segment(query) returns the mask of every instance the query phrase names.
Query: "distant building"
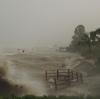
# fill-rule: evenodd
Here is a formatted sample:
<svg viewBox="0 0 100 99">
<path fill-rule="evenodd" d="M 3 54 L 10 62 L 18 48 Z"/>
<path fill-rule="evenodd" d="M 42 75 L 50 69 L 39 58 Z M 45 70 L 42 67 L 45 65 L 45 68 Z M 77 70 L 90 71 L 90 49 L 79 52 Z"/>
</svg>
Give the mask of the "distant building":
<svg viewBox="0 0 100 99">
<path fill-rule="evenodd" d="M 67 48 L 65 47 L 60 47 L 59 50 L 61 52 L 66 52 L 67 50 Z"/>
</svg>

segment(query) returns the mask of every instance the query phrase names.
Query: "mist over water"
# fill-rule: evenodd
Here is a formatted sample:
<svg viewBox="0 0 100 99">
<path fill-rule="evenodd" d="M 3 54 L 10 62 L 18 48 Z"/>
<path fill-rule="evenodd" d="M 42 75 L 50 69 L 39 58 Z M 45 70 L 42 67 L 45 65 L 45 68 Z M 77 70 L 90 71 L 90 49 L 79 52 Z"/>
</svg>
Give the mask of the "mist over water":
<svg viewBox="0 0 100 99">
<path fill-rule="evenodd" d="M 88 75 L 93 72 L 94 67 L 93 66 L 94 63 L 93 60 L 86 60 L 81 56 L 80 55 L 66 52 L 59 52 L 49 49 L 51 50 L 41 50 L 40 52 L 40 49 L 35 51 L 29 50 L 25 51 L 25 53 L 19 52 L 17 50 L 15 51 L 8 51 L 1 54 L 0 55 L 0 89 L 2 89 L 2 91 L 0 91 L 0 94 L 9 95 L 13 94 L 19 96 L 31 94 L 31 95 L 35 95 L 39 96 L 44 95 L 68 95 L 66 96 L 73 95 L 87 95 L 94 94 L 94 89 L 92 89 L 96 86 L 99 86 L 99 76 L 90 76 L 88 79 Z M 64 68 L 66 69 L 70 68 L 83 73 L 84 79 L 84 83 L 80 85 L 76 85 L 68 88 L 56 91 L 50 89 L 45 79 L 45 70 L 51 70 L 60 68 L 60 69 L 62 68 L 62 64 L 66 64 Z M 95 81 L 96 79 L 96 83 Z M 91 82 L 93 83 L 90 83 Z"/>
<path fill-rule="evenodd" d="M 25 54 L 20 53 L 16 51 L 15 52 L 11 51 L 4 52 L 4 55 L 1 51 L 2 54 L 0 56 L 0 73 L 1 77 L 0 81 L 1 83 L 0 88 L 3 89 L 3 94 L 8 95 L 14 94 L 17 95 L 25 95 L 29 94 L 42 96 L 40 95 L 47 95 L 51 93 L 48 93 L 48 88 L 45 81 L 45 74 L 44 76 L 45 69 L 56 68 L 57 64 L 62 64 L 64 60 L 60 59 L 63 58 L 65 58 L 65 56 L 59 56 L 62 55 L 54 52 L 56 51 L 49 51 L 47 50 L 43 51 L 37 50 L 39 51 L 33 51 L 30 55 L 30 51 L 25 53 Z M 8 92 L 9 90 L 9 94 Z"/>
<path fill-rule="evenodd" d="M 38 71 L 34 69 L 31 70 L 30 66 L 29 69 L 27 64 L 27 67 L 21 66 L 23 67 L 16 66 L 17 62 L 13 63 L 13 61 L 11 61 L 8 57 L 4 56 L 3 55 L 3 59 L 1 56 L 0 61 L 0 89 L 2 89 L 2 93 L 1 91 L 0 94 L 11 95 L 11 94 L 20 95 L 32 94 L 33 95 L 38 95 L 40 96 L 45 94 L 46 95 L 47 93 L 46 88 L 45 86 L 42 78 L 41 79 L 37 77 L 38 73 Z M 41 77 L 43 77 L 43 73 L 42 75 Z M 24 69 L 25 68 L 27 69 Z M 41 75 L 41 72 L 40 73 Z"/>
</svg>

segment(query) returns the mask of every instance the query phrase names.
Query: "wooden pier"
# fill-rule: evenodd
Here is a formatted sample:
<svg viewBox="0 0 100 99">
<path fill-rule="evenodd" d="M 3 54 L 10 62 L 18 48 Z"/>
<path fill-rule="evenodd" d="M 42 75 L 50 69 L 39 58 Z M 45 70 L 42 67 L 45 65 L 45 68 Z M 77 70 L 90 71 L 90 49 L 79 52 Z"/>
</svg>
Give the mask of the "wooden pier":
<svg viewBox="0 0 100 99">
<path fill-rule="evenodd" d="M 57 89 L 61 89 L 71 86 L 73 84 L 79 83 L 77 84 L 79 84 L 83 82 L 83 77 L 82 73 L 77 72 L 71 69 L 58 69 L 56 70 L 46 70 L 45 73 L 45 78 L 49 86 L 50 88 L 50 86 L 54 89 L 59 90 Z"/>
</svg>

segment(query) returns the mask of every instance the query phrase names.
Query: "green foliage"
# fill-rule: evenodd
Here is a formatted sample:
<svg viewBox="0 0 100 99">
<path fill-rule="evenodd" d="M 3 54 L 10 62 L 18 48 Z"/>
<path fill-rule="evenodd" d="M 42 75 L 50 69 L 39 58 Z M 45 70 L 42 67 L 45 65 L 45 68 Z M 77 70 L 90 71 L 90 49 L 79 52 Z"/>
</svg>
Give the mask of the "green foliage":
<svg viewBox="0 0 100 99">
<path fill-rule="evenodd" d="M 89 38 L 88 34 L 86 34 L 85 29 L 86 28 L 82 25 L 79 25 L 75 28 L 74 35 L 72 38 L 71 44 L 69 45 L 68 50 L 72 52 L 76 52 L 82 54 L 80 55 L 84 55 L 84 53 L 89 53 L 91 49 L 90 39 Z"/>
<path fill-rule="evenodd" d="M 8 96 L 0 96 L 0 99 L 100 99 L 100 96 L 86 96 L 88 97 L 80 96 L 58 96 L 60 97 L 52 96 L 40 96 L 42 97 L 37 96 L 27 95 L 28 96 L 19 97 L 15 96 L 11 96 L 7 97 Z"/>
<path fill-rule="evenodd" d="M 95 40 L 100 41 L 100 37 L 96 36 L 99 35 L 100 35 L 100 28 L 98 29 L 97 29 L 94 31 L 90 32 L 90 40 L 92 40 L 92 42 L 96 42 L 97 41 Z"/>
<path fill-rule="evenodd" d="M 100 60 L 100 51 L 99 53 L 100 49 L 100 37 L 97 35 L 100 35 L 100 28 L 95 30 L 96 31 L 89 32 L 91 33 L 86 34 L 85 29 L 86 28 L 82 25 L 78 25 L 75 29 L 74 34 L 72 38 L 72 40 L 69 46 L 68 48 L 67 46 L 67 51 L 78 53 L 83 56 L 89 58 L 94 58 L 98 59 L 99 58 Z"/>
</svg>

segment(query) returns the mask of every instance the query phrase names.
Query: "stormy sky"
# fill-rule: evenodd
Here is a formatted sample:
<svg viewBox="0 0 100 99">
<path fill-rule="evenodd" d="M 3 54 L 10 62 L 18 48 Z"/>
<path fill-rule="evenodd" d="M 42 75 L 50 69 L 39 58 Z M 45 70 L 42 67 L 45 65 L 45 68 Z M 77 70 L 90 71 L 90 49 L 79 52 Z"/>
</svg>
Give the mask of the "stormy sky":
<svg viewBox="0 0 100 99">
<path fill-rule="evenodd" d="M 82 24 L 85 26 L 87 31 L 90 31 L 100 27 L 100 0 L 0 0 L 0 47 L 7 48 L 9 48 L 16 47 L 14 48 L 21 47 L 25 48 L 23 47 L 29 48 L 39 46 L 43 46 L 47 47 L 55 45 L 64 46 L 69 44 L 71 40 L 71 38 L 73 34 L 74 29 L 77 25 Z"/>
</svg>

